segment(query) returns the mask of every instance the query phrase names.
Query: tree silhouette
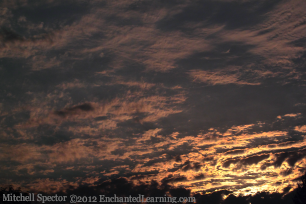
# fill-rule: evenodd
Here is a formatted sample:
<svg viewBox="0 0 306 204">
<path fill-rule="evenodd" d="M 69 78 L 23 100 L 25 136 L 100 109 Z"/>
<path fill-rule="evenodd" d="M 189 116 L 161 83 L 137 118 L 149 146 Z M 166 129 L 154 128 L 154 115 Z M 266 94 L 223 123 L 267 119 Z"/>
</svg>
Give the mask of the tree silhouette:
<svg viewBox="0 0 306 204">
<path fill-rule="evenodd" d="M 16 189 L 13 188 L 13 186 L 7 186 L 9 187 L 1 188 L 0 191 L 0 204 L 16 204 L 14 203 L 23 204 L 30 203 L 32 202 L 23 201 L 17 202 L 19 201 L 3 201 L 3 194 L 10 194 L 18 196 L 19 196 L 21 192 L 22 194 L 22 195 L 26 196 L 29 194 L 27 193 L 22 192 L 20 188 Z"/>
<path fill-rule="evenodd" d="M 306 171 L 305 173 L 301 178 L 302 183 L 299 183 L 298 186 L 296 194 L 294 198 L 293 199 L 294 203 L 297 204 L 306 204 Z"/>
</svg>

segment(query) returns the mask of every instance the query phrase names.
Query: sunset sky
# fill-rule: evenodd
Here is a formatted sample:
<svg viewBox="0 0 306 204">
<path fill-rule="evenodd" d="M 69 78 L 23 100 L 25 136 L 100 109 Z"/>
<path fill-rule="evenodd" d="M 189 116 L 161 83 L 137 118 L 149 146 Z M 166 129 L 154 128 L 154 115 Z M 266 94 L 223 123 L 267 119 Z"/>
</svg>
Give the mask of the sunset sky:
<svg viewBox="0 0 306 204">
<path fill-rule="evenodd" d="M 63 0 L 1 0 L 0 5 L 0 186 L 13 185 L 32 192 L 56 193 L 81 192 L 82 188 L 98 190 L 104 185 L 113 186 L 122 182 L 134 189 L 142 185 L 155 186 L 159 189 L 166 185 L 171 189 L 179 189 L 192 195 L 207 195 L 212 201 L 203 199 L 203 203 L 237 203 L 237 199 L 247 199 L 247 204 L 257 196 L 289 204 L 295 188 L 306 167 L 306 0 Z M 165 193 L 175 194 L 164 188 Z"/>
</svg>

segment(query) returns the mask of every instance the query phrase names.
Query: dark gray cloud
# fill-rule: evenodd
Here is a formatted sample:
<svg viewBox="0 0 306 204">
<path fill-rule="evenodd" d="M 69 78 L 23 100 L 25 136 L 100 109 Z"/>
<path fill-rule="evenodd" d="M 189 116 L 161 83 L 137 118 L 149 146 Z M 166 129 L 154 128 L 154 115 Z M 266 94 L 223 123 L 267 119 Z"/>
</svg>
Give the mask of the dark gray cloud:
<svg viewBox="0 0 306 204">
<path fill-rule="evenodd" d="M 252 155 L 254 156 L 250 156 L 246 158 L 241 158 L 237 157 L 234 159 L 230 159 L 224 162 L 223 165 L 224 167 L 228 167 L 231 165 L 229 164 L 234 164 L 239 162 L 243 165 L 250 165 L 259 163 L 259 162 L 268 158 L 269 158 L 269 155 Z"/>
<path fill-rule="evenodd" d="M 172 16 L 167 16 L 163 19 L 158 22 L 158 28 L 166 31 L 173 30 L 177 30 L 188 31 L 188 26 L 192 23 L 200 23 L 203 27 L 205 26 L 218 24 L 223 25 L 225 24 L 227 29 L 233 29 L 242 28 L 246 29 L 250 27 L 254 26 L 262 22 L 265 18 L 264 14 L 270 11 L 277 5 L 282 1 L 276 0 L 267 2 L 263 1 L 246 1 L 242 2 L 236 1 L 212 1 L 208 0 L 206 1 L 199 1 L 193 2 L 190 6 L 186 6 L 182 11 Z"/>
<path fill-rule="evenodd" d="M 19 35 L 16 33 L 12 31 L 7 29 L 8 28 L 2 28 L 1 32 L 0 36 L 1 34 L 1 39 L 2 43 L 9 42 L 16 42 L 21 41 L 21 42 L 25 40 L 21 35 Z"/>
<path fill-rule="evenodd" d="M 79 112 L 86 112 L 93 111 L 94 109 L 94 107 L 89 103 L 86 103 L 78 105 L 72 107 L 66 108 L 62 110 L 56 111 L 53 113 L 59 116 L 64 117 L 68 115 L 73 115 L 78 113 Z"/>
</svg>

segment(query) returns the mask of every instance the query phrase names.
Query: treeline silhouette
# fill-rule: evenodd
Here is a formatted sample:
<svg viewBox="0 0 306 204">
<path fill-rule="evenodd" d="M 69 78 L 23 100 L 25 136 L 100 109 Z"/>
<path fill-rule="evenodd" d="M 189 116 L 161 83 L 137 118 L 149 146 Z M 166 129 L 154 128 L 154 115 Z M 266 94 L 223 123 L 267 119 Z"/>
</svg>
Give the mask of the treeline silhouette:
<svg viewBox="0 0 306 204">
<path fill-rule="evenodd" d="M 9 187 L 4 187 L 0 189 L 0 200 L 1 198 L 0 203 L 3 204 L 16 204 L 14 203 L 23 204 L 30 203 L 32 202 L 24 201 L 5 201 L 4 196 L 8 194 L 11 194 L 13 197 L 13 195 L 20 196 L 20 192 L 23 196 L 27 196 L 28 194 L 28 192 L 23 192 L 22 193 L 21 188 L 14 189 L 14 187 L 12 186 L 7 186 Z"/>
<path fill-rule="evenodd" d="M 293 200 L 295 204 L 306 204 L 306 171 L 305 173 L 301 178 L 301 183 L 298 184 L 298 187 L 296 191 L 296 194 Z"/>
<path fill-rule="evenodd" d="M 284 191 L 285 194 L 264 192 L 258 193 L 252 196 L 239 196 L 237 197 L 231 194 L 231 191 L 224 190 L 213 192 L 209 194 L 201 193 L 191 194 L 190 190 L 181 187 L 175 188 L 169 185 L 172 179 L 167 179 L 162 182 L 162 184 L 157 184 L 159 182 L 153 181 L 149 184 L 143 183 L 139 185 L 136 185 L 124 178 L 120 178 L 99 182 L 99 184 L 95 186 L 82 185 L 75 189 L 73 188 L 68 189 L 65 193 L 61 192 L 55 193 L 60 196 L 69 196 L 73 194 L 81 196 L 95 196 L 104 195 L 107 197 L 113 197 L 115 193 L 117 197 L 129 197 L 127 196 L 138 197 L 140 193 L 146 197 L 165 197 L 165 195 L 173 197 L 188 197 L 192 196 L 196 198 L 196 203 L 203 204 L 269 204 L 273 203 L 282 204 L 306 204 L 306 173 L 301 177 L 301 181 L 296 190 L 292 192 L 289 192 L 290 188 Z M 40 202 L 29 202 L 25 201 L 19 202 L 15 201 L 3 201 L 3 194 L 10 194 L 18 196 L 22 193 L 22 195 L 27 196 L 29 192 L 23 192 L 19 189 L 15 189 L 11 186 L 0 189 L 0 204 L 10 204 L 17 203 L 21 204 L 30 203 L 42 203 Z M 59 202 L 63 204 L 69 203 L 69 198 L 67 202 Z M 224 199 L 224 195 L 228 195 L 226 199 Z M 45 202 L 48 203 L 56 203 L 54 202 Z M 44 195 L 48 196 L 47 194 L 43 193 Z M 54 194 L 51 194 L 52 197 Z"/>
</svg>

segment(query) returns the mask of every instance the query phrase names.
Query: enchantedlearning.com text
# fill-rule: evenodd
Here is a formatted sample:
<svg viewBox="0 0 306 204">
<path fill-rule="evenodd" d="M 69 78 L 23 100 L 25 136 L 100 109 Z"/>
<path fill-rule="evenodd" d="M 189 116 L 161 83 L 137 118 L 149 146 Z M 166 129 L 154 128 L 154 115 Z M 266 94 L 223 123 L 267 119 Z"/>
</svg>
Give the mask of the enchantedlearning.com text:
<svg viewBox="0 0 306 204">
<path fill-rule="evenodd" d="M 138 194 L 138 196 L 118 196 L 115 194 L 112 196 L 99 195 L 97 196 L 80 196 L 73 194 L 69 196 L 64 196 L 55 194 L 51 196 L 47 195 L 30 193 L 27 195 L 20 193 L 20 195 L 8 194 L 3 194 L 2 201 L 7 202 L 18 202 L 29 201 L 41 203 L 54 203 L 54 202 L 58 203 L 62 202 L 65 203 L 69 202 L 70 203 L 137 203 L 135 202 L 142 203 L 196 203 L 195 197 L 170 197 L 166 195 L 159 197 L 145 197 L 144 195 Z"/>
</svg>

